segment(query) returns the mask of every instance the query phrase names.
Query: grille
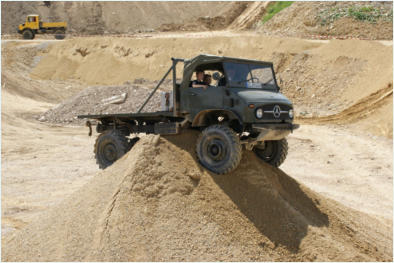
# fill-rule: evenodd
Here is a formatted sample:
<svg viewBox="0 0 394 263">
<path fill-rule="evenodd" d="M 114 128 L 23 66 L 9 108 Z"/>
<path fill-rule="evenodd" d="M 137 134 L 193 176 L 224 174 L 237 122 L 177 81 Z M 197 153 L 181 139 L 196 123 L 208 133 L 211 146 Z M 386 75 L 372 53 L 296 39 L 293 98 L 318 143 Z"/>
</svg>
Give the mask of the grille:
<svg viewBox="0 0 394 263">
<path fill-rule="evenodd" d="M 266 120 L 281 120 L 290 119 L 288 113 L 289 110 L 292 109 L 290 106 L 281 104 L 271 104 L 269 105 L 265 105 L 262 107 L 264 112 L 263 119 Z M 279 106 L 281 112 L 279 117 L 278 118 L 274 116 L 274 112 L 275 106 Z"/>
</svg>

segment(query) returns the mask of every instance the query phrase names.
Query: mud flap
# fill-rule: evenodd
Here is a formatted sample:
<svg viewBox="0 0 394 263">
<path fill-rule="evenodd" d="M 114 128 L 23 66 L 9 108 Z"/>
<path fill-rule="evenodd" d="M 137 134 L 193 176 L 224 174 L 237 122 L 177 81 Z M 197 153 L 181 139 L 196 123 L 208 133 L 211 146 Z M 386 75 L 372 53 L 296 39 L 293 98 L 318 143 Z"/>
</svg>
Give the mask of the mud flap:
<svg viewBox="0 0 394 263">
<path fill-rule="evenodd" d="M 86 121 L 86 124 L 85 125 L 89 128 L 89 132 L 88 136 L 91 136 L 92 135 L 92 131 L 91 122 L 90 121 Z"/>
</svg>

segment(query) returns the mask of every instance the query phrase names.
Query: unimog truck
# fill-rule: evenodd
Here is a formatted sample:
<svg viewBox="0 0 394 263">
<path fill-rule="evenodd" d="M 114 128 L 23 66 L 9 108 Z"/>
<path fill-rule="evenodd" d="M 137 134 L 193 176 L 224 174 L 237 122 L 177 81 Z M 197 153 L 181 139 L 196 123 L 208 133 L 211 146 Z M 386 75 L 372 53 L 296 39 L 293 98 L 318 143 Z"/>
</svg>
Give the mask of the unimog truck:
<svg viewBox="0 0 394 263">
<path fill-rule="evenodd" d="M 263 161 L 277 167 L 281 165 L 286 158 L 288 147 L 286 136 L 300 126 L 293 123 L 294 113 L 292 103 L 280 91 L 275 75 L 272 63 L 254 60 L 208 55 L 200 55 L 192 59 L 186 60 L 172 57 L 172 65 L 167 72 L 136 113 L 107 114 L 93 115 L 82 115 L 77 117 L 97 120 L 96 131 L 100 134 L 97 139 L 94 148 L 95 157 L 100 168 L 105 169 L 130 150 L 138 139 L 138 134 L 178 134 L 188 129 L 195 129 L 201 132 L 196 144 L 196 151 L 197 157 L 202 166 L 217 174 L 224 174 L 233 170 L 238 166 L 244 150 L 251 150 Z M 150 99 L 171 72 L 173 87 L 172 96 L 173 106 L 166 111 L 150 112 L 141 112 Z M 196 71 L 210 71 L 217 85 L 202 87 L 192 87 L 191 82 Z M 177 82 L 176 64 L 184 63 L 182 82 Z M 92 133 L 91 123 L 88 119 L 86 123 Z"/>
<path fill-rule="evenodd" d="M 18 26 L 18 33 L 22 35 L 24 39 L 34 39 L 36 34 L 45 34 L 49 33 L 54 34 L 56 39 L 65 39 L 65 34 L 67 27 L 67 22 L 42 22 L 40 16 L 35 14 L 27 15 L 25 23 Z"/>
</svg>

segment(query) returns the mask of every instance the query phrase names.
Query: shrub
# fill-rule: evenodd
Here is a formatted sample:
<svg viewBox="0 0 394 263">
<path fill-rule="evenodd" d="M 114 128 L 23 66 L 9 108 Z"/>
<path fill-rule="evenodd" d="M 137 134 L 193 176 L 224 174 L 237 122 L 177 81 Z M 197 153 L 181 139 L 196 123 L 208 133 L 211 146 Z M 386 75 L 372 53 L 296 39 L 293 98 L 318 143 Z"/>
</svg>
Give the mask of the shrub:
<svg viewBox="0 0 394 263">
<path fill-rule="evenodd" d="M 294 1 L 282 1 L 278 2 L 275 2 L 269 5 L 265 14 L 262 18 L 262 23 L 264 23 L 271 19 L 274 15 L 278 13 L 285 8 L 290 6 L 293 2 Z"/>
</svg>

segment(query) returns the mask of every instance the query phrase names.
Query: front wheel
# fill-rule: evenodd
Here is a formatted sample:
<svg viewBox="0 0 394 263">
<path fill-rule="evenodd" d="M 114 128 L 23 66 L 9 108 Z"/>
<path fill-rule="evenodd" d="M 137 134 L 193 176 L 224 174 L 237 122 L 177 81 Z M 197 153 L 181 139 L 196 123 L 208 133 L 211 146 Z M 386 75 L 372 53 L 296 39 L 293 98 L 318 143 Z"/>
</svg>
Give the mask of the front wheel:
<svg viewBox="0 0 394 263">
<path fill-rule="evenodd" d="M 242 156 L 242 148 L 238 136 L 231 128 L 221 125 L 213 125 L 205 128 L 197 141 L 196 148 L 196 153 L 200 163 L 206 168 L 211 171 L 218 174 L 225 174 L 235 169 L 238 165 Z"/>
<path fill-rule="evenodd" d="M 25 29 L 22 34 L 24 39 L 25 39 L 29 40 L 34 39 L 34 33 L 33 31 L 29 29 Z"/>
<path fill-rule="evenodd" d="M 123 155 L 131 149 L 134 144 L 138 141 L 138 137 L 134 138 L 129 141 L 126 137 L 121 131 L 117 130 L 108 130 L 98 136 L 95 145 L 94 150 L 96 161 L 100 169 L 104 169 L 113 164 L 116 160 L 120 159 Z"/>
<path fill-rule="evenodd" d="M 287 156 L 288 150 L 288 144 L 286 139 L 284 137 L 284 139 L 272 141 L 264 141 L 263 145 L 258 145 L 253 148 L 254 153 L 261 159 L 266 162 L 275 167 L 278 167 L 283 163 Z"/>
</svg>

